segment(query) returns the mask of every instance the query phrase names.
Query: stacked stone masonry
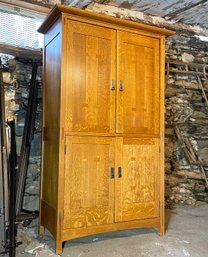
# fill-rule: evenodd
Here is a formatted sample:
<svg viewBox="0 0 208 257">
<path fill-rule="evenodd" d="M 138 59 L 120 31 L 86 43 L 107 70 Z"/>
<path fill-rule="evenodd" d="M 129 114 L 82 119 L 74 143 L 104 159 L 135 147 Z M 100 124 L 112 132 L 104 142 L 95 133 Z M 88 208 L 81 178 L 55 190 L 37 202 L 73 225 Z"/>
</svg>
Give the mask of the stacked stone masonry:
<svg viewBox="0 0 208 257">
<path fill-rule="evenodd" d="M 30 83 L 32 67 L 32 60 L 27 58 L 18 59 L 13 56 L 8 55 L 0 54 L 0 56 L 2 63 L 6 69 L 3 73 L 3 81 L 9 85 L 5 87 L 5 102 L 6 120 L 11 120 L 14 118 L 16 121 L 16 136 L 17 154 L 19 158 L 21 146 L 24 126 L 25 120 L 25 115 L 27 108 L 28 102 L 28 98 Z M 31 147 L 30 154 L 29 162 L 26 181 L 25 190 L 23 202 L 23 209 L 30 210 L 34 211 L 39 209 L 39 192 L 40 170 L 41 142 L 41 94 L 41 65 L 38 71 L 37 81 L 38 79 L 38 102 L 35 125 L 34 136 Z"/>
<path fill-rule="evenodd" d="M 205 164 L 208 164 L 208 107 L 206 104 L 201 90 L 196 75 L 191 75 L 176 73 L 171 73 L 167 76 L 166 83 L 166 111 L 165 115 L 166 119 L 165 126 L 166 126 L 165 135 L 165 152 L 166 156 L 165 163 L 166 204 L 170 206 L 174 203 L 190 204 L 194 205 L 200 202 L 208 202 L 208 197 L 205 181 L 198 165 L 190 165 L 185 156 L 183 148 L 176 136 L 173 128 L 177 126 L 185 137 L 189 138 L 193 148 L 197 151 L 198 156 L 202 159 Z M 179 33 L 174 36 L 167 39 L 166 52 L 166 57 L 167 61 L 180 61 L 182 62 L 208 64 L 208 43 L 202 41 L 196 37 L 188 35 L 184 33 Z M 206 92 L 208 93 L 208 81 L 205 76 L 201 76 L 202 82 Z M 208 166 L 205 165 L 206 174 L 208 177 Z M 175 70 L 179 69 L 176 65 Z"/>
</svg>

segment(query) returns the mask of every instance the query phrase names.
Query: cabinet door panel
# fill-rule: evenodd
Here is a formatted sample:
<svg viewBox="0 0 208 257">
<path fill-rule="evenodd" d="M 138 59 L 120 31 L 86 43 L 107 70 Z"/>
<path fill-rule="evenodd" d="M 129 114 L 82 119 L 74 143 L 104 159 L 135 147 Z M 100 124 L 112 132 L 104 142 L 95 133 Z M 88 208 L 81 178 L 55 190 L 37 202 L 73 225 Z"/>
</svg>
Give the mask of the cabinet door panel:
<svg viewBox="0 0 208 257">
<path fill-rule="evenodd" d="M 159 134 L 159 59 L 159 41 L 160 40 L 131 33 L 123 32 L 118 31 L 118 88 L 121 81 L 123 86 L 123 91 L 118 90 L 117 95 L 117 122 L 116 133 L 130 133 L 153 134 Z"/>
<path fill-rule="evenodd" d="M 112 223 L 114 222 L 114 179 L 111 179 L 110 175 L 111 167 L 114 167 L 114 160 L 115 156 L 114 149 L 114 140 L 109 138 L 73 137 L 67 136 L 66 141 L 65 171 L 64 216 L 64 228 L 74 228 L 87 227 Z"/>
<path fill-rule="evenodd" d="M 116 178 L 116 190 L 115 194 L 116 214 L 115 212 L 117 222 L 122 221 L 134 220 L 146 218 L 159 217 L 159 139 L 143 139 L 125 138 L 121 140 L 120 145 L 118 144 L 120 156 L 117 161 L 118 165 L 122 167 L 122 178 Z"/>
<path fill-rule="evenodd" d="M 114 30 L 78 22 L 67 20 L 67 38 L 63 46 L 65 59 L 65 64 L 63 68 L 66 97 L 65 114 L 65 127 L 67 131 L 98 132 L 103 132 L 107 133 L 111 132 L 115 132 L 115 91 L 111 90 L 112 80 L 115 80 L 115 67 L 116 33 Z"/>
</svg>

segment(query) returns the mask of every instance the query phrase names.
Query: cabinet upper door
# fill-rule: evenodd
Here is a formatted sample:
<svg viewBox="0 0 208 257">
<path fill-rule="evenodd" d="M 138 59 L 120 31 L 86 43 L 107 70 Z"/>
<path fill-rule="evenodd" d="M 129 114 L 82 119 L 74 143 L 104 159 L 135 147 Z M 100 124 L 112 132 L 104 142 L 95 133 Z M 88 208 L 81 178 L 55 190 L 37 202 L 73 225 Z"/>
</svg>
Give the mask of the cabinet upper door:
<svg viewBox="0 0 208 257">
<path fill-rule="evenodd" d="M 78 228 L 89 227 L 99 225 L 110 224 L 114 222 L 114 185 L 115 181 L 113 178 L 113 169 L 115 162 L 115 152 L 114 139 L 105 137 L 74 137 L 66 136 L 66 143 L 65 168 L 64 200 L 64 228 Z"/>
<path fill-rule="evenodd" d="M 123 138 L 118 145 L 118 156 L 117 163 L 120 167 L 116 176 L 115 207 L 116 205 L 115 218 L 115 222 L 152 218 L 160 216 L 159 215 L 160 184 L 161 184 L 159 161 L 160 163 L 159 148 L 159 139 L 147 138 Z"/>
<path fill-rule="evenodd" d="M 116 46 L 116 30 L 105 28 L 76 21 L 67 20 L 65 25 L 65 39 L 63 42 L 63 67 L 62 80 L 64 83 L 64 100 L 63 105 L 65 105 L 64 111 L 65 121 L 65 127 L 66 131 L 96 132 L 110 133 L 115 132 L 115 88 L 114 90 L 115 72 Z"/>
<path fill-rule="evenodd" d="M 127 133 L 150 134 L 150 135 L 159 134 L 159 98 L 160 94 L 159 75 L 159 69 L 160 65 L 159 60 L 159 40 L 155 38 L 139 35 L 132 33 L 118 31 L 118 61 L 117 65 L 118 69 L 117 83 L 118 81 L 117 102 L 117 118 L 116 133 Z"/>
</svg>

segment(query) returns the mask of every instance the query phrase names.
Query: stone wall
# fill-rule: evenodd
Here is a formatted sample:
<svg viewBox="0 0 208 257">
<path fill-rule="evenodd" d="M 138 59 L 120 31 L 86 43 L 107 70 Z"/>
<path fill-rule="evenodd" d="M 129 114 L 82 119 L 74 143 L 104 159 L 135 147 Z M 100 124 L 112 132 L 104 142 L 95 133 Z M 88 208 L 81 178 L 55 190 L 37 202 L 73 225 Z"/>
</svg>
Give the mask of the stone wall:
<svg viewBox="0 0 208 257">
<path fill-rule="evenodd" d="M 177 126 L 185 137 L 189 138 L 193 147 L 201 158 L 203 162 L 208 163 L 208 107 L 206 104 L 196 76 L 176 73 L 170 73 L 167 79 L 166 92 L 166 137 L 165 141 L 166 145 L 166 160 L 165 164 L 166 178 L 166 200 L 169 204 L 173 203 L 196 204 L 198 200 L 208 202 L 208 195 L 205 189 L 205 182 L 199 167 L 194 165 L 190 165 L 185 156 L 183 148 L 181 144 L 177 139 L 173 128 Z M 207 64 L 208 60 L 208 43 L 202 41 L 195 37 L 183 33 L 179 33 L 167 39 L 166 56 L 167 60 Z M 208 91 L 208 81 L 202 75 L 202 80 L 205 90 Z"/>
<path fill-rule="evenodd" d="M 32 69 L 31 59 L 25 58 L 18 59 L 13 56 L 2 54 L 0 54 L 0 57 L 4 66 L 8 70 L 3 72 L 3 82 L 10 84 L 5 87 L 5 98 L 6 120 L 10 120 L 14 118 L 16 121 L 16 134 L 17 154 L 19 157 L 21 146 L 24 126 L 25 120 L 25 114 L 27 109 L 29 89 Z M 40 169 L 41 141 L 41 94 L 41 67 L 39 67 L 37 79 L 38 81 L 38 103 L 36 117 L 34 136 L 31 147 L 30 153 L 30 157 L 25 188 L 25 191 L 23 204 L 23 208 L 29 210 L 39 210 L 39 191 Z"/>
</svg>

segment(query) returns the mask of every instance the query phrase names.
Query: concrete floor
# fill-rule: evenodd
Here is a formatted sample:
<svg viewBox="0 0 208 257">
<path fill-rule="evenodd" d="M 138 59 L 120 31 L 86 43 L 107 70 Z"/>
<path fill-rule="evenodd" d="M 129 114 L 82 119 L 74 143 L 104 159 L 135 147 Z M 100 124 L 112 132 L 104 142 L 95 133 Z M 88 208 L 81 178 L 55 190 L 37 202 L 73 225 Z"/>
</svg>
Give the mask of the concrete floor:
<svg viewBox="0 0 208 257">
<path fill-rule="evenodd" d="M 201 205 L 203 206 L 194 207 L 180 206 L 175 209 L 166 211 L 166 217 L 167 229 L 165 237 L 160 237 L 153 229 L 138 229 L 121 231 L 95 235 L 66 242 L 64 246 L 62 257 L 170 257 L 208 257 L 208 205 Z M 34 239 L 28 233 L 32 234 L 35 228 L 32 227 L 20 233 L 20 238 L 24 239 L 24 244 L 17 249 L 17 257 L 33 256 L 38 257 L 52 257 L 56 256 L 53 251 L 54 243 L 50 236 L 48 235 Z"/>
</svg>

